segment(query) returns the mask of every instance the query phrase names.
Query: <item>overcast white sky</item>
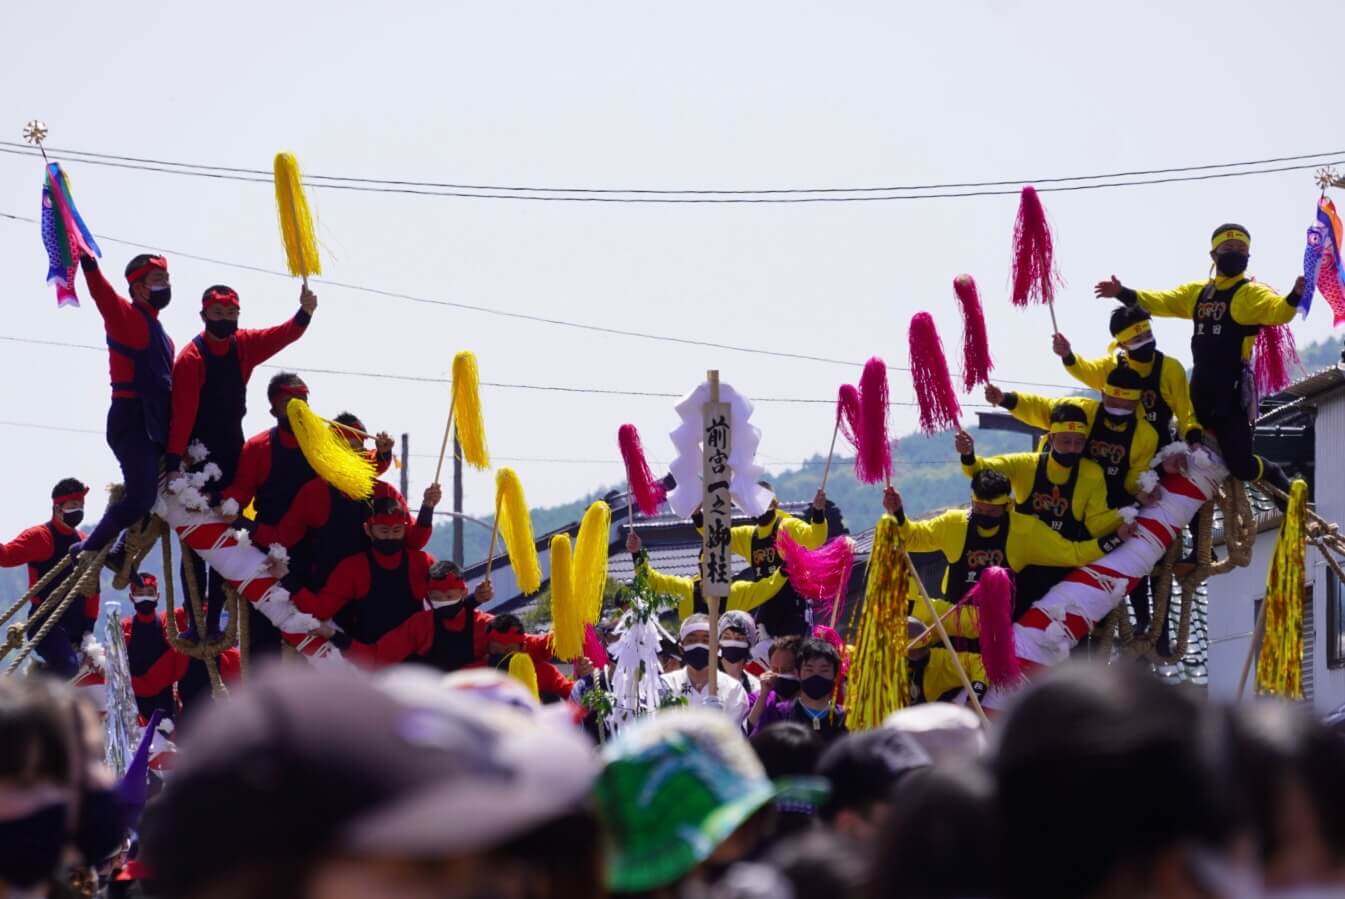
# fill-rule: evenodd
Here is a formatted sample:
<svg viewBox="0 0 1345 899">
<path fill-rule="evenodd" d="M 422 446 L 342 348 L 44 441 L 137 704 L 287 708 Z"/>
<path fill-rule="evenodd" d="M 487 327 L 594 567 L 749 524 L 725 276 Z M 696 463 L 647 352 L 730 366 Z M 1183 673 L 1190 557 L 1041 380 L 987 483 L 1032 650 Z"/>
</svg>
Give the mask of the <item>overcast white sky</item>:
<svg viewBox="0 0 1345 899">
<path fill-rule="evenodd" d="M 1256 2 L 1091 4 L 1073 2 L 849 3 L 256 3 L 223 5 L 68 2 L 59 35 L 41 5 L 13 4 L 4 12 L 9 40 L 0 68 L 0 135 L 16 141 L 26 120 L 43 117 L 56 147 L 221 165 L 268 168 L 276 150 L 291 149 L 310 173 L 473 183 L 656 188 L 850 186 L 1051 177 L 1330 151 L 1345 144 L 1329 103 L 1296 52 L 1319 5 Z M 860 361 L 873 354 L 904 365 L 906 321 L 921 308 L 933 312 L 955 363 L 961 325 L 949 282 L 965 270 L 980 281 L 1000 374 L 1022 380 L 1069 383 L 1050 350 L 1047 310 L 1012 310 L 1005 295 L 1015 197 L 840 204 L 685 206 L 519 202 L 312 191 L 328 277 L 343 282 L 539 315 Z M 321 306 L 307 337 L 280 357 L 284 364 L 442 377 L 457 349 L 474 350 L 486 381 L 685 392 L 712 366 L 747 396 L 829 397 L 859 369 L 604 336 L 318 285 Z M 1204 276 L 1210 229 L 1229 218 L 1247 224 L 1254 238 L 1252 272 L 1284 290 L 1296 275 L 1316 193 L 1309 171 L 1185 184 L 1044 195 L 1068 288 L 1058 307 L 1062 330 L 1087 353 L 1106 346 L 1105 309 L 1089 286 L 1113 271 L 1133 286 L 1167 286 Z M 174 257 L 173 249 L 268 268 L 284 267 L 271 187 L 67 164 L 76 199 L 93 231 L 169 251 L 176 296 L 164 322 L 180 347 L 197 332 L 200 291 L 221 281 L 241 292 L 244 326 L 272 325 L 294 312 L 297 281 Z M 100 486 L 119 476 L 101 435 L 109 395 L 106 353 L 0 342 L 2 538 L 47 515 L 51 483 L 69 474 Z M 614 434 L 623 421 L 641 428 L 651 460 L 667 461 L 674 401 L 483 390 L 491 452 L 518 470 L 533 505 L 555 504 L 622 477 Z M 0 335 L 101 345 L 102 324 L 81 280 L 84 308 L 57 310 L 36 225 L 0 220 Z M 448 399 L 445 387 L 309 374 L 315 408 L 327 415 L 352 408 L 373 428 L 412 434 L 414 499 L 431 475 Z M 774 469 L 827 449 L 832 412 L 828 406 L 759 405 L 763 460 Z M 0 213 L 37 215 L 42 168 L 35 160 L 0 154 Z M 467 479 L 468 511 L 489 512 L 494 489 L 486 474 Z M 1320 300 L 1309 322 L 1294 325 L 1300 344 L 1330 333 L 1330 315 Z M 248 432 L 266 427 L 263 370 L 250 390 Z M 135 248 L 105 240 L 103 262 L 115 280 Z M 1160 325 L 1160 344 L 1184 352 L 1189 324 Z M 896 411 L 893 433 L 912 427 L 911 410 Z M 909 381 L 893 378 L 893 399 L 910 399 Z M 609 461 L 598 464 L 530 461 L 537 457 Z M 93 434 L 33 429 L 36 425 L 94 430 Z"/>
</svg>

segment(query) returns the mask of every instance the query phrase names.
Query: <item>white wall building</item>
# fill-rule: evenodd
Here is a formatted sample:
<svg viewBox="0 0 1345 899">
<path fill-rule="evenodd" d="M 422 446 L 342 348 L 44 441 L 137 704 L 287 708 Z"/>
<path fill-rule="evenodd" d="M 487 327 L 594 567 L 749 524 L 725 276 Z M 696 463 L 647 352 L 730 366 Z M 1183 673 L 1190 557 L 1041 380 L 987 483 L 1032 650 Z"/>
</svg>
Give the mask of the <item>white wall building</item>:
<svg viewBox="0 0 1345 899">
<path fill-rule="evenodd" d="M 1279 514 L 1260 515 L 1261 529 L 1255 544 L 1251 564 L 1208 581 L 1208 687 L 1211 698 L 1231 701 L 1236 695 L 1241 672 L 1252 637 L 1258 605 L 1265 595 L 1266 571 L 1277 539 Z M 1345 584 L 1341 583 L 1316 549 L 1309 546 L 1306 553 L 1308 602 L 1304 617 L 1304 697 L 1320 715 L 1345 705 Z M 1294 408 L 1315 415 L 1312 440 L 1314 509 L 1326 520 L 1345 524 L 1345 363 L 1319 372 L 1287 388 L 1286 393 L 1295 399 Z M 1253 694 L 1255 674 L 1252 670 L 1245 695 Z"/>
</svg>

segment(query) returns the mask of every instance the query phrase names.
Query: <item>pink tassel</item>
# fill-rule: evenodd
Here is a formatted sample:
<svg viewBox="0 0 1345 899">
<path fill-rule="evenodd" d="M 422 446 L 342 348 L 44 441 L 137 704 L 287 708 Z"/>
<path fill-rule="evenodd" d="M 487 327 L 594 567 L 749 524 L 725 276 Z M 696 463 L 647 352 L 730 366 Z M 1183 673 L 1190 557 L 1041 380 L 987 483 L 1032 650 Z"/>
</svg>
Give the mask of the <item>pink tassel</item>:
<svg viewBox="0 0 1345 899">
<path fill-rule="evenodd" d="M 912 318 L 908 335 L 911 373 L 919 407 L 921 430 L 931 435 L 947 429 L 958 427 L 961 411 L 947 365 L 941 340 L 932 317 L 926 312 L 919 312 Z"/>
<path fill-rule="evenodd" d="M 620 452 L 624 462 L 629 486 L 634 496 L 636 504 L 645 516 L 654 516 L 666 498 L 666 487 L 659 481 L 655 480 L 647 462 L 637 429 L 633 424 L 622 424 L 618 431 L 618 440 Z"/>
<path fill-rule="evenodd" d="M 584 654 L 594 665 L 598 669 L 603 669 L 607 667 L 610 661 L 601 636 L 593 624 L 587 624 L 583 644 Z"/>
<path fill-rule="evenodd" d="M 864 484 L 884 483 L 890 480 L 892 473 L 892 449 L 888 437 L 888 393 L 887 368 L 882 359 L 873 356 L 865 365 L 858 388 L 859 408 L 859 426 L 855 434 L 858 439 L 856 462 L 856 477 Z"/>
<path fill-rule="evenodd" d="M 1002 567 L 991 567 L 984 570 L 970 593 L 972 600 L 978 611 L 980 652 L 987 675 L 992 685 L 1000 687 L 1012 686 L 1022 679 L 1022 671 L 1017 657 L 1012 618 L 1014 601 L 1014 584 L 1011 574 Z"/>
<path fill-rule="evenodd" d="M 815 618 L 829 620 L 833 604 L 839 596 L 842 600 L 847 595 L 850 577 L 853 569 L 854 541 L 844 536 L 833 540 L 815 550 L 809 550 L 795 540 L 782 527 L 776 538 L 776 549 L 788 566 L 790 586 L 800 595 L 812 602 Z"/>
<path fill-rule="evenodd" d="M 1292 379 L 1290 367 L 1301 367 L 1301 361 L 1298 355 L 1292 333 L 1287 325 L 1261 326 L 1255 343 L 1254 352 L 1254 376 L 1258 394 L 1264 397 L 1282 390 L 1290 384 Z"/>
<path fill-rule="evenodd" d="M 1030 299 L 1047 304 L 1053 303 L 1055 288 L 1062 282 L 1055 268 L 1053 256 L 1053 240 L 1039 196 L 1033 186 L 1025 186 L 1022 191 L 1013 237 L 1012 304 L 1021 307 L 1028 305 Z"/>
<path fill-rule="evenodd" d="M 836 414 L 838 427 L 848 443 L 858 452 L 862 430 L 862 414 L 859 391 L 854 385 L 844 384 L 839 387 Z"/>
<path fill-rule="evenodd" d="M 963 320 L 963 359 L 962 374 L 965 392 L 971 392 L 977 384 L 987 384 L 994 364 L 990 354 L 987 331 L 981 302 L 974 279 L 967 273 L 954 278 L 953 287 L 960 304 Z"/>
</svg>

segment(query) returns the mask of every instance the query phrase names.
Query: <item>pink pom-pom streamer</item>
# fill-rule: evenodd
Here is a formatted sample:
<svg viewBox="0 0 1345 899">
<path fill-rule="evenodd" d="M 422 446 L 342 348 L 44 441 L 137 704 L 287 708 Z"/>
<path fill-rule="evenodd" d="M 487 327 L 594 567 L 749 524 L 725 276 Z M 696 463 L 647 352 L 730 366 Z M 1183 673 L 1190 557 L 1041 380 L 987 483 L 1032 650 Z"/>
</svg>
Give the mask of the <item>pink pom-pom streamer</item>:
<svg viewBox="0 0 1345 899">
<path fill-rule="evenodd" d="M 984 314 L 976 283 L 970 275 L 964 274 L 954 278 L 953 287 L 960 305 L 963 321 L 963 346 L 962 375 L 965 392 L 971 392 L 977 384 L 989 384 L 989 377 L 994 365 L 991 357 Z"/>
<path fill-rule="evenodd" d="M 926 312 L 919 312 L 912 318 L 908 335 L 911 373 L 919 407 L 921 429 L 927 434 L 934 434 L 944 430 L 958 427 L 961 411 L 948 368 L 941 340 L 932 317 Z"/>
<path fill-rule="evenodd" d="M 858 451 L 862 429 L 862 412 L 859 391 L 854 385 L 844 384 L 839 388 L 836 411 L 837 423 L 841 433 L 849 444 Z"/>
<path fill-rule="evenodd" d="M 881 358 L 873 357 L 865 364 L 858 387 L 859 409 L 859 425 L 855 432 L 857 440 L 856 476 L 861 482 L 871 484 L 888 482 L 892 474 L 892 449 L 888 437 L 888 392 L 887 367 Z"/>
<path fill-rule="evenodd" d="M 1025 186 L 1022 191 L 1013 236 L 1012 289 L 1011 299 L 1014 306 L 1027 306 L 1031 298 L 1040 303 L 1053 304 L 1055 288 L 1062 282 L 1055 268 L 1053 256 L 1053 240 L 1043 207 L 1036 191 L 1032 186 Z"/>
<path fill-rule="evenodd" d="M 978 612 L 980 652 L 987 676 L 994 687 L 1007 687 L 1018 683 L 1023 677 L 1016 650 L 1013 626 L 1014 582 L 1008 570 L 1001 567 L 991 567 L 983 570 L 969 595 Z"/>
<path fill-rule="evenodd" d="M 583 645 L 584 655 L 594 664 L 595 668 L 600 669 L 606 668 L 610 661 L 601 636 L 593 624 L 586 625 Z"/>
<path fill-rule="evenodd" d="M 659 507 L 666 499 L 667 490 L 661 481 L 655 480 L 647 462 L 637 429 L 633 424 L 622 424 L 618 431 L 618 440 L 620 452 L 624 463 L 630 489 L 641 512 L 647 516 L 655 515 Z"/>
<path fill-rule="evenodd" d="M 812 602 L 816 619 L 830 620 L 833 603 L 839 598 L 844 602 L 853 568 L 855 542 L 847 536 L 842 536 L 829 542 L 815 550 L 806 549 L 781 527 L 776 538 L 776 551 L 787 563 L 790 584 L 796 593 Z"/>
<path fill-rule="evenodd" d="M 1287 325 L 1261 326 L 1255 342 L 1254 353 L 1254 376 L 1258 393 L 1263 396 L 1277 392 L 1288 386 L 1292 379 L 1290 368 L 1302 366 L 1292 333 Z"/>
</svg>

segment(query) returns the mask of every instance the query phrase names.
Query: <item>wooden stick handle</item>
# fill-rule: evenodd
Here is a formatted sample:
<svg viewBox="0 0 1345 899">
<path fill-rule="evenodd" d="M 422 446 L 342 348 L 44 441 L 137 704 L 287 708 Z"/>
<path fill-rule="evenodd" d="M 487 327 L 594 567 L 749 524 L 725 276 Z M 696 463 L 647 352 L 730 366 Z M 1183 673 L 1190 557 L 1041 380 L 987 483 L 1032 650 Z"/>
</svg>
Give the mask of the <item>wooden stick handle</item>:
<svg viewBox="0 0 1345 899">
<path fill-rule="evenodd" d="M 1257 615 L 1251 641 L 1241 671 L 1236 699 L 1242 701 L 1248 677 L 1254 660 L 1264 636 L 1268 601 L 1263 599 Z"/>
<path fill-rule="evenodd" d="M 706 596 L 705 600 L 708 608 L 709 626 L 709 652 L 710 656 L 708 690 L 708 696 L 718 698 L 717 680 L 719 671 L 718 666 L 718 627 L 720 611 L 720 598 L 716 596 Z"/>
<path fill-rule="evenodd" d="M 501 505 L 497 497 L 496 510 L 492 526 L 492 530 L 484 576 L 484 581 L 489 583 L 495 550 L 497 537 L 499 530 L 499 524 Z"/>
<path fill-rule="evenodd" d="M 840 426 L 840 420 L 838 416 L 834 429 L 829 451 L 825 467 L 820 489 L 825 490 L 829 476 L 829 472 L 832 465 L 833 458 Z"/>
<path fill-rule="evenodd" d="M 918 573 L 908 551 L 903 545 L 900 550 L 904 555 L 919 589 L 921 596 L 932 619 L 941 641 L 948 652 L 959 679 L 967 693 L 969 701 L 977 715 L 985 725 L 989 726 L 989 720 L 984 710 L 947 632 Z"/>
<path fill-rule="evenodd" d="M 957 610 L 964 607 L 966 600 L 964 600 L 952 605 L 938 620 L 944 623 Z M 935 630 L 935 626 L 932 624 L 913 640 L 908 642 L 908 646 L 919 643 L 924 640 Z"/>
<path fill-rule="evenodd" d="M 454 398 L 451 402 L 437 463 L 435 471 L 434 483 L 441 483 L 440 477 L 447 448 L 451 434 L 454 412 Z"/>
<path fill-rule="evenodd" d="M 1049 310 L 1052 323 L 1053 335 L 1058 335 L 1059 331 L 1053 302 L 1048 302 L 1048 310 Z"/>
</svg>

